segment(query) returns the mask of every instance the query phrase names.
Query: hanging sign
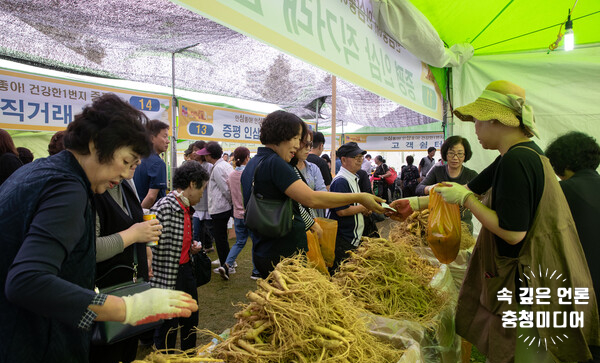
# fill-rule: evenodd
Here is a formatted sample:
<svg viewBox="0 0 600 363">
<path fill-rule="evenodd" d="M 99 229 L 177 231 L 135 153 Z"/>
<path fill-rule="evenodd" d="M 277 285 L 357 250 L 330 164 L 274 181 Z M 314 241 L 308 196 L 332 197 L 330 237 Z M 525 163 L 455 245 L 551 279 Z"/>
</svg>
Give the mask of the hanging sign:
<svg viewBox="0 0 600 363">
<path fill-rule="evenodd" d="M 205 104 L 188 100 L 179 99 L 179 119 L 178 138 L 190 140 L 221 141 L 223 142 L 249 144 L 261 144 L 259 137 L 260 133 L 260 125 L 267 114 L 247 111 Z M 309 129 L 315 129 L 315 125 L 314 121 L 305 121 Z"/>
<path fill-rule="evenodd" d="M 179 121 L 178 138 L 191 140 L 222 141 L 235 142 L 253 144 L 260 144 L 259 136 L 260 132 L 260 123 L 267 114 L 256 113 L 215 106 L 184 100 L 179 100 Z"/>
<path fill-rule="evenodd" d="M 402 152 L 419 151 L 425 151 L 430 147 L 434 147 L 439 150 L 444 141 L 444 137 L 443 133 L 400 133 L 398 134 L 372 135 L 364 134 L 352 134 L 344 135 L 345 143 L 352 142 L 356 142 L 360 148 L 369 152 L 389 152 L 398 151 Z M 330 137 L 326 137 L 325 149 L 330 150 Z"/>
<path fill-rule="evenodd" d="M 428 78 L 429 67 L 406 50 L 395 40 L 380 28 L 373 14 L 371 0 L 315 0 L 311 1 L 301 0 L 216 0 L 208 1 L 186 0 L 170 0 L 239 32 L 257 39 L 372 92 L 429 117 L 442 121 L 442 107 L 441 96 L 434 85 L 434 81 Z"/>
<path fill-rule="evenodd" d="M 135 108 L 145 113 L 148 118 L 160 120 L 171 125 L 171 112 L 169 112 L 172 97 L 158 94 L 152 94 L 110 87 L 63 79 L 37 75 L 0 68 L 0 127 L 5 129 L 47 131 L 55 131 L 64 130 L 73 119 L 86 105 L 90 105 L 95 98 L 105 93 L 114 93 L 131 104 Z"/>
</svg>

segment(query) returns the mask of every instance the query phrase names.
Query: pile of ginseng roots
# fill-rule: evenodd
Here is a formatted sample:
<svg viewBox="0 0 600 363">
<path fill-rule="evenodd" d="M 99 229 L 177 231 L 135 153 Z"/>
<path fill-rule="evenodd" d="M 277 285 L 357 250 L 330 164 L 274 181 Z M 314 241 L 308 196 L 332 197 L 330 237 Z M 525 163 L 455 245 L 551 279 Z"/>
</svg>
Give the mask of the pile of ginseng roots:
<svg viewBox="0 0 600 363">
<path fill-rule="evenodd" d="M 211 356 L 223 359 L 226 363 L 244 362 L 295 362 L 299 363 L 318 362 L 396 362 L 402 357 L 402 352 L 379 340 L 369 333 L 362 311 L 352 297 L 345 295 L 325 276 L 312 267 L 304 256 L 297 256 L 280 262 L 266 280 L 258 280 L 258 289 L 247 294 L 250 303 L 241 305 L 242 310 L 235 315 L 239 321 L 232 327 L 230 337 L 216 346 Z"/>
<path fill-rule="evenodd" d="M 364 238 L 361 246 L 355 251 L 349 253 L 349 258 L 342 263 L 338 272 L 331 278 L 345 293 L 358 299 L 364 309 L 374 314 L 397 320 L 408 320 L 417 322 L 427 327 L 435 327 L 436 317 L 448 302 L 449 297 L 430 286 L 433 276 L 437 273 L 438 269 L 422 258 L 409 245 L 402 243 L 395 243 L 383 238 L 372 239 Z"/>
</svg>

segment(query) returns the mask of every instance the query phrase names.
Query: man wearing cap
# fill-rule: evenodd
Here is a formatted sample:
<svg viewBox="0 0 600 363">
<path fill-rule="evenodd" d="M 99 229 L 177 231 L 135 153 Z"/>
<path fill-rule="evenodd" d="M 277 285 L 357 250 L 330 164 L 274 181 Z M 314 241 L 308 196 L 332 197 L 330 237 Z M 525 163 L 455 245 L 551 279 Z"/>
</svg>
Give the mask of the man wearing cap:
<svg viewBox="0 0 600 363">
<path fill-rule="evenodd" d="M 213 165 L 206 191 L 208 195 L 208 211 L 212 220 L 213 229 L 212 230 L 221 267 L 216 269 L 223 279 L 229 280 L 229 272 L 228 267 L 225 263 L 230 250 L 228 239 L 227 223 L 232 215 L 232 205 L 231 194 L 227 182 L 228 176 L 233 170 L 230 164 L 222 158 L 223 149 L 217 142 L 212 141 L 207 143 L 205 147 L 197 152 L 198 155 L 204 156 L 206 160 Z"/>
<path fill-rule="evenodd" d="M 489 84 L 477 100 L 470 104 L 458 108 L 453 112 L 461 121 L 474 121 L 476 134 L 483 148 L 500 151 L 500 156 L 466 186 L 455 183 L 447 183 L 434 189 L 449 203 L 458 204 L 470 210 L 482 225 L 459 296 L 455 320 L 457 334 L 475 345 L 492 363 L 525 362 L 581 362 L 593 359 L 587 345 L 599 345 L 597 301 L 594 294 L 589 292 L 586 304 L 560 304 L 558 300 L 559 289 L 593 288 L 586 261 L 568 205 L 554 174 L 550 163 L 541 150 L 530 138 L 538 135 L 532 108 L 525 100 L 525 90 L 513 83 L 506 81 L 495 81 Z M 555 317 L 557 312 L 561 316 L 581 316 L 581 324 L 560 326 L 564 321 L 547 321 L 544 327 L 538 325 L 540 314 Z M 412 209 L 424 207 L 426 199 L 409 199 Z M 514 313 L 520 318 L 516 325 L 506 324 L 504 318 Z M 528 328 L 521 320 L 528 316 L 533 317 L 534 326 Z M 508 300 L 498 298 L 505 289 L 512 298 Z M 546 299 L 540 298 L 546 288 L 550 296 Z M 481 195 L 487 193 L 482 203 L 474 194 Z M 557 336 L 568 338 L 558 342 Z M 552 278 L 552 271 L 561 276 Z"/>
<path fill-rule="evenodd" d="M 338 221 L 338 227 L 337 231 L 334 263 L 330 271 L 334 271 L 345 257 L 347 251 L 355 249 L 359 246 L 364 227 L 364 221 L 363 214 L 368 216 L 371 212 L 363 206 L 356 203 L 329 209 L 329 213 L 328 218 L 333 219 Z M 337 150 L 337 154 L 340 158 L 341 162 L 341 166 L 339 171 L 333 179 L 330 189 L 331 192 L 350 193 L 359 193 L 358 176 L 355 174 L 360 170 L 366 151 L 361 149 L 356 142 L 350 142 L 343 145 Z"/>
</svg>

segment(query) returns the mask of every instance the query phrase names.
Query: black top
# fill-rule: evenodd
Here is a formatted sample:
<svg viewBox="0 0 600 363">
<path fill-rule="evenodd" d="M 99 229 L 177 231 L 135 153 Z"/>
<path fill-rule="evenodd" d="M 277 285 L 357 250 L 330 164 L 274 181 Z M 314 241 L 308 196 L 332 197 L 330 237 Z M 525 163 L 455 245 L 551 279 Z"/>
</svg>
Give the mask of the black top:
<svg viewBox="0 0 600 363">
<path fill-rule="evenodd" d="M 248 203 L 252 186 L 252 181 L 256 167 L 262 161 L 259 169 L 255 176 L 254 187 L 255 193 L 262 194 L 265 199 L 279 200 L 283 201 L 289 198 L 285 193 L 286 189 L 300 178 L 291 165 L 276 154 L 272 149 L 265 147 L 259 147 L 256 156 L 249 161 L 242 173 L 241 184 L 245 208 Z M 305 229 L 305 224 L 301 216 L 297 202 L 293 201 L 293 208 L 294 218 L 292 230 L 289 234 L 278 239 L 268 239 L 255 232 L 256 241 L 254 241 L 253 253 L 261 257 L 271 258 L 279 260 L 279 256 L 289 257 L 299 249 L 308 250 Z"/>
<path fill-rule="evenodd" d="M 383 163 L 378 166 L 377 167 L 373 174 L 374 177 L 380 177 L 388 172 L 389 168 L 388 167 L 385 163 Z"/>
<path fill-rule="evenodd" d="M 100 222 L 100 236 L 107 236 L 127 229 L 136 223 L 143 222 L 143 213 L 141 205 L 134 192 L 127 182 L 122 182 L 120 186 L 123 193 L 123 204 L 127 203 L 132 215 L 131 216 L 126 213 L 122 209 L 107 191 L 102 194 L 95 194 L 94 198 L 96 209 Z M 96 276 L 96 287 L 103 288 L 126 282 L 132 281 L 133 276 L 134 252 L 137 254 L 137 278 L 148 281 L 148 271 L 146 251 L 146 246 L 142 243 L 135 243 L 125 248 L 123 252 L 118 254 L 107 260 L 97 263 Z"/>
<path fill-rule="evenodd" d="M 372 189 L 370 180 L 369 175 L 365 170 L 359 169 L 357 173 L 356 173 L 359 179 L 358 181 L 359 187 L 359 188 L 361 192 L 372 193 Z"/>
<path fill-rule="evenodd" d="M 498 156 L 494 162 L 485 169 L 474 179 L 468 185 L 469 189 L 478 194 L 483 194 L 492 186 L 492 209 L 497 212 L 500 228 L 511 231 L 528 231 L 533 223 L 536 211 L 544 190 L 544 170 L 539 155 L 543 155 L 543 151 L 534 142 L 530 141 L 514 145 L 502 156 Z M 517 257 L 522 244 L 511 245 L 497 236 L 496 237 L 499 254 L 503 256 Z M 518 146 L 524 146 L 531 149 L 526 149 Z"/>
<path fill-rule="evenodd" d="M 10 176 L 11 176 L 13 172 L 23 165 L 19 158 L 14 154 L 8 152 L 1 155 L 0 158 L 0 185 Z"/>
<path fill-rule="evenodd" d="M 66 150 L 47 158 L 41 158 L 18 169 L 0 188 L 0 294 L 0 362 L 88 362 L 90 338 L 89 331 L 77 328 L 88 306 L 96 295 L 93 290 L 95 270 L 95 214 L 91 203 L 92 192 L 87 176 L 73 155 Z M 35 349 L 27 349 L 35 342 Z"/>
<path fill-rule="evenodd" d="M 319 168 L 323 177 L 325 186 L 329 186 L 331 184 L 332 180 L 332 176 L 329 168 L 327 162 L 322 158 L 314 154 L 309 153 L 306 160 L 309 162 L 316 164 Z"/>
<path fill-rule="evenodd" d="M 413 165 L 404 165 L 401 169 L 401 178 L 404 187 L 416 187 L 418 183 L 418 178 L 420 177 L 419 172 L 417 167 Z"/>
<path fill-rule="evenodd" d="M 594 289 L 596 293 L 597 301 L 600 297 L 600 265 L 597 261 L 600 254 L 600 247 L 597 235 L 598 218 L 600 215 L 600 182 L 600 176 L 595 170 L 585 169 L 577 172 L 570 178 L 560 182 L 562 188 L 570 208 L 585 255 L 594 285 Z"/>
</svg>

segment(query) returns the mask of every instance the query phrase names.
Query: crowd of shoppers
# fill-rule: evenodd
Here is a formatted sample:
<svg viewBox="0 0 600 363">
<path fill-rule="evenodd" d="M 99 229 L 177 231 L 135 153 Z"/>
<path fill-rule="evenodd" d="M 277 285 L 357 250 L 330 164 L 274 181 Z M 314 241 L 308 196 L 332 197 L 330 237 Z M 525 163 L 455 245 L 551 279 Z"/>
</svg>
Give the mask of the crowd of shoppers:
<svg viewBox="0 0 600 363">
<path fill-rule="evenodd" d="M 385 182 L 378 185 L 380 198 L 372 194 L 369 174 L 383 181 L 392 174 L 381 154 L 372 159 L 355 141 L 338 147 L 335 177 L 322 154 L 325 138 L 292 113 L 278 110 L 266 116 L 260 127 L 261 146 L 254 158 L 247 147 L 238 147 L 229 156 L 217 142 L 195 141 L 184 153 L 185 162 L 174 171 L 170 190 L 163 156 L 170 143 L 169 125 L 159 120 L 150 120 L 114 94 L 105 94 L 86 106 L 65 131 L 54 134 L 48 146 L 49 157 L 33 160 L 33 154 L 25 148 L 17 148 L 8 132 L 0 129 L 0 289 L 0 361 L 37 362 L 41 361 L 128 362 L 135 359 L 140 335 L 113 344 L 91 343 L 89 330 L 95 321 L 114 321 L 133 324 L 167 318 L 152 334 L 157 349 L 175 350 L 178 332 L 182 350 L 196 347 L 199 291 L 192 261 L 195 253 L 212 249 L 213 239 L 219 258 L 217 272 L 227 281 L 236 271 L 236 259 L 250 237 L 252 243 L 253 279 L 266 278 L 280 259 L 308 251 L 306 230 L 322 233 L 314 218 L 325 214 L 338 222 L 333 273 L 350 250 L 358 248 L 364 235 L 378 232 L 371 213 L 384 213 L 381 203 L 393 199 Z M 593 263 L 597 254 L 594 225 L 598 211 L 600 148 L 594 139 L 582 133 L 569 133 L 554 140 L 544 153 L 532 139 L 538 132 L 523 89 L 511 82 L 493 81 L 476 101 L 453 111 L 460 120 L 474 122 L 480 145 L 501 155 L 479 174 L 463 165 L 473 156 L 469 142 L 461 136 L 449 136 L 441 146 L 441 164 L 434 163 L 435 147 L 416 167 L 410 154 L 399 176 L 403 198 L 392 202 L 398 213 L 386 213 L 394 219 L 404 219 L 412 211 L 426 207 L 430 190 L 440 193 L 447 202 L 460 205 L 463 221 L 470 223 L 473 215 L 483 224 L 459 298 L 456 319 L 457 331 L 490 357 L 543 362 L 557 358 L 582 362 L 600 356 L 597 319 L 597 287 L 588 306 L 576 309 L 585 312 L 586 327 L 572 331 L 579 336 L 558 350 L 529 349 L 516 337 L 523 334 L 544 338 L 546 333 L 535 328 L 501 332 L 497 314 L 507 307 L 485 299 L 498 283 L 514 292 L 523 287 L 538 287 L 537 282 L 517 278 L 526 266 L 555 264 L 562 271 L 568 271 L 569 286 L 594 286 L 600 272 Z M 252 192 L 263 198 L 281 202 L 292 201 L 293 220 L 290 232 L 274 238 L 245 226 L 246 209 Z M 132 277 L 151 282 L 151 290 L 123 298 L 96 292 L 93 287 L 102 288 L 129 281 Z M 228 228 L 232 218 L 237 241 L 230 250 Z M 37 350 L 27 349 L 23 342 L 36 342 Z M 144 221 L 144 209 L 157 219 Z M 562 179 L 559 185 L 552 170 Z M 151 248 L 146 243 L 158 240 Z"/>
</svg>

